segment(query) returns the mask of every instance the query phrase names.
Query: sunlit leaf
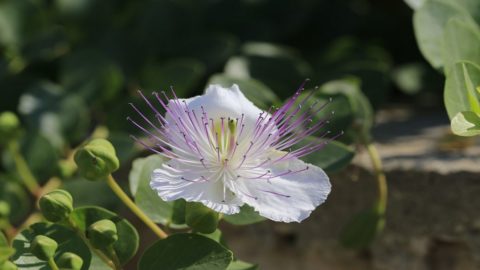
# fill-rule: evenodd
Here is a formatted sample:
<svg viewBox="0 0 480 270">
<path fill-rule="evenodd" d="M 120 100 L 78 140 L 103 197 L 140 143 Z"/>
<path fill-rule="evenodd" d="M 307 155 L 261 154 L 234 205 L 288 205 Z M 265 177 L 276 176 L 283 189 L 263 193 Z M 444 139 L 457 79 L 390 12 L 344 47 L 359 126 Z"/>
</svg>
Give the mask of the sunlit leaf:
<svg viewBox="0 0 480 270">
<path fill-rule="evenodd" d="M 457 135 L 464 136 L 473 136 L 480 135 L 480 117 L 477 113 L 469 111 L 463 111 L 465 112 L 460 112 L 452 118 L 451 123 L 452 132 Z"/>
<path fill-rule="evenodd" d="M 479 99 L 480 95 L 475 90 L 475 86 L 480 85 L 480 67 L 472 62 L 462 62 L 456 64 L 447 75 L 445 86 L 444 98 L 445 104 L 448 114 L 451 119 L 456 116 L 459 112 L 468 111 L 473 111 L 479 114 Z"/>
<path fill-rule="evenodd" d="M 444 0 L 428 0 L 415 12 L 413 22 L 414 24 L 415 34 L 420 50 L 427 60 L 434 68 L 439 69 L 444 66 L 443 53 L 443 40 L 446 24 L 450 19 L 455 17 L 468 18 L 469 16 L 468 11 L 463 8 L 454 1 Z"/>
</svg>

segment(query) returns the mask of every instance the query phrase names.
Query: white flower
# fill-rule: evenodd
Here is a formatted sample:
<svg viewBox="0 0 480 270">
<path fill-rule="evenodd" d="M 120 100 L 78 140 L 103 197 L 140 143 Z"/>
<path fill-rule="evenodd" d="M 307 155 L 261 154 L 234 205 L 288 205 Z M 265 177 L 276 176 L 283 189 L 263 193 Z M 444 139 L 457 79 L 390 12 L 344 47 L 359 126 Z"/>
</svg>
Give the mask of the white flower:
<svg viewBox="0 0 480 270">
<path fill-rule="evenodd" d="M 322 128 L 327 121 L 311 123 L 312 115 L 321 110 L 324 105 L 315 104 L 307 111 L 300 109 L 310 96 L 301 101 L 296 101 L 303 89 L 303 85 L 287 103 L 277 110 L 263 111 L 258 108 L 244 96 L 237 85 L 227 88 L 211 84 L 203 95 L 187 99 L 178 99 L 173 91 L 174 98 L 168 98 L 165 93 L 154 93 L 157 101 L 166 112 L 164 116 L 151 102 L 142 95 L 156 117 L 152 120 L 133 107 L 150 127 L 150 131 L 131 119 L 132 123 L 148 134 L 155 142 L 155 148 L 144 145 L 153 151 L 171 159 L 152 173 L 151 186 L 163 200 L 170 201 L 182 198 L 188 201 L 200 202 L 211 209 L 228 215 L 238 213 L 243 204 L 251 205 L 261 215 L 274 221 L 289 222 L 299 222 L 307 218 L 316 207 L 325 201 L 332 188 L 328 177 L 321 168 L 304 162 L 299 158 L 322 148 L 328 141 L 321 141 L 308 144 L 296 150 L 290 150 L 293 145 Z M 311 126 L 306 128 L 307 122 Z"/>
</svg>

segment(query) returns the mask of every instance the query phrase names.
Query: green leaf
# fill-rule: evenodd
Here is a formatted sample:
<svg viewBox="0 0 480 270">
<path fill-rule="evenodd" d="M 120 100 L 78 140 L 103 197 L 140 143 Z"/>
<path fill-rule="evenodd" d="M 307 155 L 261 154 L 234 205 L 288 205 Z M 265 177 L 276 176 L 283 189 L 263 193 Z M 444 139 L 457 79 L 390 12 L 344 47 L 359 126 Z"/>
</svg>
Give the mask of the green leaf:
<svg viewBox="0 0 480 270">
<path fill-rule="evenodd" d="M 314 135 L 320 135 L 328 130 L 333 134 L 338 134 L 344 131 L 346 131 L 352 128 L 354 120 L 354 113 L 348 97 L 340 93 L 322 93 L 321 90 L 309 90 L 300 95 L 296 102 L 297 102 L 296 106 L 306 98 L 312 91 L 316 91 L 305 103 L 303 107 L 310 111 L 308 112 L 313 115 L 312 121 L 315 123 L 328 120 L 329 118 L 329 123 L 325 125 L 323 129 Z M 321 106 L 325 106 L 322 110 L 318 111 Z M 312 108 L 315 103 L 316 105 Z"/>
<path fill-rule="evenodd" d="M 362 83 L 362 88 L 363 92 L 368 98 L 374 107 L 378 107 L 385 102 L 391 90 L 389 76 L 388 77 L 392 64 L 392 58 L 388 52 L 384 48 L 367 43 L 351 37 L 342 37 L 336 39 L 319 55 L 318 60 L 314 62 L 316 65 L 315 75 L 313 78 L 314 82 L 325 82 L 334 79 L 344 77 L 347 75 L 357 77 Z"/>
<path fill-rule="evenodd" d="M 19 112 L 23 116 L 28 128 L 30 132 L 37 132 L 45 136 L 50 142 L 54 146 L 59 150 L 63 150 L 64 144 L 69 141 L 77 141 L 84 138 L 88 130 L 90 123 L 90 118 L 87 107 L 83 99 L 75 93 L 66 94 L 61 86 L 48 81 L 44 81 L 35 84 L 21 95 L 18 107 Z"/>
<path fill-rule="evenodd" d="M 50 269 L 46 262 L 38 259 L 30 253 L 30 242 L 38 235 L 45 235 L 55 240 L 59 244 L 58 249 L 55 255 L 55 260 L 62 254 L 66 252 L 71 252 L 80 256 L 84 262 L 82 270 L 87 270 L 89 269 L 92 256 L 90 251 L 81 238 L 77 236 L 77 234 L 68 228 L 55 224 L 37 223 L 24 230 L 16 236 L 13 242 L 13 246 L 16 250 L 16 254 L 12 257 L 12 261 L 22 270 L 39 270 Z"/>
<path fill-rule="evenodd" d="M 206 35 L 203 33 L 199 36 L 191 36 L 187 41 L 182 44 L 176 44 L 176 51 L 174 55 L 190 57 L 202 61 L 206 66 L 208 73 L 220 69 L 228 58 L 236 52 L 238 48 L 238 42 L 235 36 L 225 34 L 217 35 Z M 165 56 L 170 56 L 173 54 L 167 52 Z"/>
<path fill-rule="evenodd" d="M 155 222 L 168 225 L 174 228 L 185 228 L 185 225 L 173 223 L 175 221 L 180 221 L 182 220 L 177 218 L 173 221 L 174 211 L 174 202 L 164 202 L 150 186 L 151 175 L 154 169 L 160 168 L 165 161 L 160 155 L 152 155 L 145 158 L 140 158 L 133 161 L 133 165 L 129 177 L 130 188 L 132 193 L 134 195 L 136 204 Z M 177 209 L 181 211 L 181 207 Z"/>
<path fill-rule="evenodd" d="M 14 254 L 15 254 L 15 249 L 7 246 L 0 246 L 0 264 L 6 261 Z"/>
<path fill-rule="evenodd" d="M 213 240 L 216 242 L 223 244 L 224 244 L 223 241 L 224 243 L 223 235 L 220 229 L 216 229 L 214 232 L 205 234 L 206 233 L 197 233 L 200 235 L 204 236 Z"/>
<path fill-rule="evenodd" d="M 174 87 L 176 94 L 180 97 L 187 97 L 198 84 L 205 73 L 205 67 L 202 62 L 192 59 L 176 59 L 159 65 L 152 65 L 148 66 L 143 70 L 140 83 L 141 89 L 147 92 L 156 91 L 170 91 L 170 87 Z"/>
<path fill-rule="evenodd" d="M 374 207 L 367 209 L 362 212 L 355 215 L 343 229 L 340 235 L 340 242 L 346 247 L 356 249 L 362 249 L 368 246 L 375 238 L 378 233 L 382 230 L 384 226 L 385 220 L 384 214 L 379 207 L 375 205 Z"/>
<path fill-rule="evenodd" d="M 465 111 L 463 112 L 459 112 L 456 116 L 452 118 L 451 123 L 452 132 L 457 135 L 462 136 L 473 136 L 480 135 L 480 117 L 477 113 L 469 111 Z"/>
<path fill-rule="evenodd" d="M 125 79 L 122 71 L 118 65 L 112 60 L 106 57 L 104 53 L 91 49 L 86 49 L 82 50 L 76 50 L 63 59 L 62 65 L 60 71 L 60 78 L 62 85 L 66 91 L 73 93 L 90 103 L 110 100 L 117 96 L 123 88 Z"/>
<path fill-rule="evenodd" d="M 426 87 L 428 83 L 426 77 L 429 72 L 425 64 L 421 63 L 410 63 L 399 66 L 392 73 L 392 78 L 398 88 L 404 93 L 412 96 L 418 93 Z"/>
<path fill-rule="evenodd" d="M 265 84 L 282 98 L 286 98 L 293 95 L 302 82 L 312 74 L 312 69 L 308 63 L 299 57 L 299 54 L 294 50 L 288 47 L 268 43 L 250 42 L 243 45 L 242 49 L 243 55 L 230 58 L 225 67 L 225 73 L 233 78 L 244 79 L 253 78 L 258 80 Z"/>
<path fill-rule="evenodd" d="M 349 165 L 355 154 L 354 150 L 342 143 L 337 141 L 330 141 L 320 150 L 310 154 L 302 158 L 305 162 L 313 164 L 323 169 L 329 173 L 337 172 Z M 306 138 L 295 147 L 298 148 L 309 143 L 313 141 L 318 141 L 319 144 L 325 142 L 324 140 L 320 141 L 316 138 L 311 136 Z"/>
<path fill-rule="evenodd" d="M 231 76 L 222 74 L 216 74 L 209 78 L 208 84 L 219 84 L 225 87 L 231 87 L 233 84 L 237 84 L 244 95 L 258 107 L 267 110 L 271 106 L 275 104 L 279 104 L 280 100 L 273 91 L 264 84 L 257 80 L 253 79 L 245 79 L 235 78 Z"/>
<path fill-rule="evenodd" d="M 330 95 L 341 94 L 348 98 L 353 116 L 353 122 L 352 124 L 354 129 L 361 132 L 365 134 L 370 134 L 370 130 L 373 125 L 374 116 L 372 107 L 370 103 L 360 89 L 358 81 L 352 78 L 346 79 L 328 82 L 320 87 L 320 93 Z M 332 123 L 334 123 L 335 119 L 332 119 Z"/>
<path fill-rule="evenodd" d="M 115 195 L 111 190 L 105 181 L 88 181 L 80 177 L 76 177 L 64 182 L 63 188 L 72 194 L 72 196 L 75 200 L 75 206 L 85 206 L 94 205 L 102 207 L 109 209 L 114 209 L 118 208 L 119 203 L 118 199 Z M 102 193 L 102 196 L 97 195 Z M 96 192 L 92 192 L 93 189 Z"/>
<path fill-rule="evenodd" d="M 108 219 L 115 223 L 119 239 L 115 243 L 113 247 L 121 263 L 124 264 L 130 260 L 137 252 L 139 244 L 139 237 L 135 228 L 125 219 L 118 216 L 114 213 L 99 207 L 81 207 L 76 209 L 71 213 L 71 218 L 76 225 L 85 233 L 89 226 L 99 220 Z"/>
<path fill-rule="evenodd" d="M 223 219 L 229 223 L 233 224 L 234 225 L 247 225 L 260 222 L 265 220 L 267 219 L 259 215 L 259 213 L 255 211 L 253 207 L 247 205 L 243 205 L 241 208 L 239 213 L 232 215 L 224 215 Z"/>
<path fill-rule="evenodd" d="M 115 148 L 118 157 L 120 161 L 120 164 L 124 164 L 132 159 L 140 153 L 141 149 L 136 147 L 135 146 L 134 142 L 127 132 L 109 132 L 108 140 L 110 141 Z"/>
<path fill-rule="evenodd" d="M 21 143 L 21 151 L 26 161 L 33 173 L 40 181 L 44 181 L 54 175 L 57 169 L 57 165 L 58 155 L 52 144 L 49 141 L 44 135 L 37 134 L 33 133 L 29 133 L 26 137 L 22 138 Z"/>
<path fill-rule="evenodd" d="M 22 182 L 15 177 L 10 177 L 6 175 L 0 175 L 0 200 L 8 203 L 11 207 L 14 206 L 14 211 L 11 211 L 9 218 L 11 223 L 12 222 L 14 223 L 22 221 L 29 212 L 31 208 L 31 200 L 29 196 L 26 192 L 24 187 L 20 183 Z"/>
<path fill-rule="evenodd" d="M 3 233 L 3 232 L 0 231 L 0 264 L 5 261 L 9 259 L 14 253 L 15 255 L 15 249 L 10 247 L 7 239 Z"/>
<path fill-rule="evenodd" d="M 206 234 L 213 233 L 217 228 L 219 220 L 219 213 L 205 206 L 201 203 L 195 202 L 187 202 L 185 209 L 185 216 L 186 224 L 195 231 Z"/>
<path fill-rule="evenodd" d="M 470 61 L 476 63 L 480 63 L 480 45 L 480 28 L 471 19 L 461 18 L 452 18 L 447 23 L 445 29 L 444 38 L 443 55 L 445 70 L 445 74 L 448 76 L 455 64 L 461 61 Z"/>
<path fill-rule="evenodd" d="M 37 36 L 33 37 L 22 49 L 22 53 L 24 58 L 29 62 L 44 61 L 51 61 L 58 57 L 63 55 L 68 52 L 69 48 L 69 44 L 66 38 L 65 32 L 63 27 L 51 25 L 51 29 L 44 31 Z"/>
<path fill-rule="evenodd" d="M 466 18 L 469 17 L 468 11 L 464 9 L 454 1 L 444 0 L 428 0 L 415 12 L 413 20 L 415 34 L 420 50 L 429 63 L 436 69 L 440 69 L 444 66 L 443 53 L 443 39 L 446 25 L 449 20 L 454 17 Z"/>
<path fill-rule="evenodd" d="M 186 213 L 186 201 L 183 199 L 178 199 L 173 202 L 173 207 L 172 211 L 173 211 L 171 219 L 173 224 L 185 224 L 186 222 L 185 217 L 186 219 L 185 211 Z"/>
<path fill-rule="evenodd" d="M 228 267 L 227 270 L 257 270 L 258 268 L 258 266 L 242 261 L 238 260 L 234 260 Z"/>
<path fill-rule="evenodd" d="M 472 111 L 480 114 L 479 107 L 479 99 L 480 95 L 475 90 L 475 86 L 480 86 L 480 68 L 478 65 L 471 62 L 460 62 L 455 65 L 447 75 L 445 86 L 444 98 L 446 109 L 451 120 L 460 112 L 467 111 Z"/>
<path fill-rule="evenodd" d="M 424 4 L 426 0 L 404 0 L 404 2 L 406 2 L 410 7 L 411 8 L 415 10 L 419 8 Z"/>
<path fill-rule="evenodd" d="M 8 241 L 6 237 L 2 231 L 0 231 L 0 247 L 5 247 L 9 246 Z"/>
<path fill-rule="evenodd" d="M 139 263 L 139 270 L 155 270 L 159 269 L 166 270 L 176 270 L 180 269 L 187 270 L 225 270 L 231 262 L 233 258 L 233 253 L 216 242 L 206 237 L 195 234 L 174 234 L 163 240 L 158 241 L 146 250 Z"/>
</svg>

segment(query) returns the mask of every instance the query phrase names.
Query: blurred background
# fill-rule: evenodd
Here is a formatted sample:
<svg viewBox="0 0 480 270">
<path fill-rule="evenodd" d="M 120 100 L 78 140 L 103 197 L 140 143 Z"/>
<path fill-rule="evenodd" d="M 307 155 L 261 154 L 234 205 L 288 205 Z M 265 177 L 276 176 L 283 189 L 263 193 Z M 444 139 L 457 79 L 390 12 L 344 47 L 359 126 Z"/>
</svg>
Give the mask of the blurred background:
<svg viewBox="0 0 480 270">
<path fill-rule="evenodd" d="M 167 90 L 172 86 L 181 98 L 201 94 L 208 83 L 238 84 L 256 104 L 264 108 L 280 103 L 292 94 L 306 78 L 310 78 L 307 89 L 335 80 L 352 80 L 370 105 L 367 110 L 376 124 L 372 134 L 384 163 L 391 192 L 385 230 L 371 245 L 349 248 L 338 242 L 338 234 L 351 217 L 374 200 L 376 190 L 368 158 L 356 139 L 359 113 L 350 99 L 337 98 L 335 107 L 339 112 L 336 130 L 345 130 L 347 134 L 338 141 L 341 149 L 331 149 L 330 156 L 337 160 L 323 162 L 332 173 L 334 190 L 327 204 L 315 212 L 312 218 L 300 225 L 275 224 L 267 222 L 245 227 L 223 226 L 232 249 L 238 257 L 259 264 L 263 269 L 479 269 L 480 223 L 475 207 L 480 203 L 474 192 L 480 190 L 476 177 L 479 152 L 473 139 L 459 139 L 449 134 L 448 118 L 443 105 L 443 75 L 429 65 L 418 50 L 412 24 L 412 11 L 405 2 L 397 0 L 234 0 L 138 0 L 0 0 L 0 111 L 12 110 L 20 117 L 24 130 L 21 146 L 28 163 L 41 183 L 62 172 L 61 160 L 67 158 L 68 152 L 95 132 L 102 133 L 114 143 L 123 165 L 118 175 L 126 182 L 132 158 L 147 154 L 128 137 L 139 132 L 126 121 L 126 117 L 134 114 L 128 103 L 142 104 L 137 89 L 145 92 Z M 73 175 L 63 183 L 74 195 L 77 205 L 97 204 L 129 216 L 103 183 L 88 182 Z M 0 198 L 6 198 L 17 206 L 12 223 L 20 223 L 31 210 L 34 202 L 11 181 L 13 163 L 4 155 L 0 169 Z M 153 241 L 145 231 L 144 243 Z"/>
</svg>

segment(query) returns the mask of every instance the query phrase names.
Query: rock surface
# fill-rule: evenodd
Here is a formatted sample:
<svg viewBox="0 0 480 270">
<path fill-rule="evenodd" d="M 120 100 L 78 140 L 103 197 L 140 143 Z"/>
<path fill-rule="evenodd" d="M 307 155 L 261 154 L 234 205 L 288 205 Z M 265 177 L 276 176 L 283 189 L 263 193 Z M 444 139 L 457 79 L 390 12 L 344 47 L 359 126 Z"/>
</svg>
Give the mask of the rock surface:
<svg viewBox="0 0 480 270">
<path fill-rule="evenodd" d="M 371 205 L 376 196 L 375 180 L 370 172 L 369 158 L 363 151 L 357 155 L 352 165 L 341 173 L 332 176 L 333 190 L 327 202 L 316 210 L 309 219 L 300 224 L 285 224 L 266 222 L 244 227 L 224 226 L 224 232 L 230 246 L 238 258 L 260 264 L 260 269 L 353 270 L 467 270 L 480 269 L 480 148 L 477 141 L 472 139 L 459 139 L 449 133 L 448 118 L 441 112 L 428 112 L 414 113 L 403 110 L 391 110 L 380 113 L 374 133 L 377 147 L 383 159 L 389 186 L 387 221 L 385 229 L 367 250 L 357 251 L 344 248 L 338 243 L 338 236 L 342 228 L 354 214 Z"/>
</svg>

